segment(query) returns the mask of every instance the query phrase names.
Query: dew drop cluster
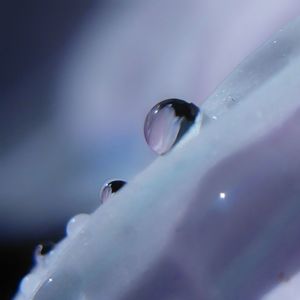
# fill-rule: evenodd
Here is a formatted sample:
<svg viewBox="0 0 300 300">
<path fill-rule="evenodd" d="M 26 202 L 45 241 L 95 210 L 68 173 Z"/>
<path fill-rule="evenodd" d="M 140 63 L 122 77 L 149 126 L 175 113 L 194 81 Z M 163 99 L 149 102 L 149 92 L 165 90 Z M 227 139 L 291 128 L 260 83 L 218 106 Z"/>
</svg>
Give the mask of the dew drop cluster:
<svg viewBox="0 0 300 300">
<path fill-rule="evenodd" d="M 151 149 L 159 155 L 163 155 L 167 153 L 187 135 L 194 126 L 200 127 L 202 117 L 202 113 L 199 108 L 195 105 L 179 99 L 168 99 L 158 103 L 150 110 L 145 119 L 144 128 L 144 136 L 147 143 Z M 39 268 L 46 268 L 48 264 L 47 261 L 58 252 L 61 245 L 55 245 L 51 242 L 46 242 L 37 246 L 34 252 L 35 260 Z M 119 179 L 109 181 L 102 186 L 100 193 L 100 205 L 112 200 L 115 194 L 123 188 L 127 183 L 126 181 Z M 70 238 L 77 236 L 78 233 L 83 232 L 85 227 L 88 223 L 90 218 L 89 214 L 82 213 L 74 216 L 69 221 L 66 226 L 66 233 Z M 27 297 L 31 297 L 37 289 L 40 283 L 41 278 L 34 271 L 23 278 L 20 284 L 20 290 L 21 294 Z M 50 276 L 44 284 L 46 290 L 53 285 L 52 283 L 53 279 Z"/>
</svg>

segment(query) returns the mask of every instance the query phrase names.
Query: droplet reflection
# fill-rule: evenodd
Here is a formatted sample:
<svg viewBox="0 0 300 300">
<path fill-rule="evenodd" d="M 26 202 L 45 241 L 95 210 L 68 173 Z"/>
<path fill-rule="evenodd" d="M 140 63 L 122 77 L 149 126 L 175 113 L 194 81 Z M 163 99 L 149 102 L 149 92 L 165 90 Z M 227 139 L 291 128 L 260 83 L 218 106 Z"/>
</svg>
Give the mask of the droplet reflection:
<svg viewBox="0 0 300 300">
<path fill-rule="evenodd" d="M 187 133 L 192 126 L 196 123 L 200 126 L 200 110 L 196 105 L 177 99 L 167 99 L 154 106 L 147 115 L 144 125 L 144 135 L 147 143 L 154 151 L 160 155 L 167 153 L 182 137 L 183 135 Z M 199 122 L 195 121 L 199 118 Z"/>
<path fill-rule="evenodd" d="M 101 203 L 103 203 L 108 200 L 111 196 L 113 194 L 120 190 L 126 183 L 126 181 L 120 180 L 114 180 L 105 184 L 101 190 L 100 195 L 100 199 Z"/>
</svg>

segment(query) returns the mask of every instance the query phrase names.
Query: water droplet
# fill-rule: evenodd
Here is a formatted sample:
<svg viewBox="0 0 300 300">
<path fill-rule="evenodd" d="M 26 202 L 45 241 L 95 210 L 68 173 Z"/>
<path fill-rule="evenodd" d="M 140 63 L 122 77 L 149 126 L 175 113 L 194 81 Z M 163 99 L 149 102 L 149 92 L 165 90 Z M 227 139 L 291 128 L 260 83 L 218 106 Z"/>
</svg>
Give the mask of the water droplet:
<svg viewBox="0 0 300 300">
<path fill-rule="evenodd" d="M 177 99 L 167 99 L 154 106 L 147 115 L 144 125 L 144 133 L 146 141 L 152 150 L 161 155 L 167 153 L 189 130 L 195 123 L 200 124 L 200 110 L 196 105 Z"/>
<path fill-rule="evenodd" d="M 51 251 L 52 251 L 55 245 L 55 243 L 51 241 L 45 241 L 47 242 L 43 242 L 36 247 L 35 252 L 36 255 L 40 255 L 43 256 L 47 254 Z"/>
<path fill-rule="evenodd" d="M 81 230 L 88 221 L 90 217 L 88 214 L 79 214 L 70 219 L 68 223 L 67 222 L 66 231 L 68 236 L 71 236 L 75 234 Z"/>
<path fill-rule="evenodd" d="M 20 289 L 22 294 L 26 296 L 31 296 L 32 293 L 36 290 L 38 286 L 40 281 L 38 276 L 34 274 L 27 274 L 22 280 L 20 284 Z"/>
<path fill-rule="evenodd" d="M 113 193 L 115 193 L 123 187 L 126 183 L 126 181 L 120 180 L 114 180 L 105 184 L 101 190 L 100 195 L 100 199 L 101 203 L 103 203 L 109 199 Z"/>
<path fill-rule="evenodd" d="M 55 243 L 50 241 L 47 241 L 40 244 L 35 248 L 34 255 L 35 260 L 38 264 L 43 263 L 47 254 L 50 254 L 51 250 L 52 252 L 55 245 Z"/>
</svg>

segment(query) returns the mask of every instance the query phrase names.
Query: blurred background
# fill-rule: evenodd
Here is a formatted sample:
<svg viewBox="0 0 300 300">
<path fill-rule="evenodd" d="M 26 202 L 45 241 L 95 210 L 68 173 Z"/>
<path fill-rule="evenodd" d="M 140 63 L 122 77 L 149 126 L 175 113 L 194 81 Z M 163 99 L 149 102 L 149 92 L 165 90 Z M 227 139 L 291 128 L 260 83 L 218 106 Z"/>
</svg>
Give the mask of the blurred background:
<svg viewBox="0 0 300 300">
<path fill-rule="evenodd" d="M 146 113 L 157 102 L 167 98 L 175 97 L 201 104 L 240 61 L 283 25 L 299 14 L 300 4 L 299 0 L 227 0 L 164 0 L 160 1 L 116 0 L 67 0 L 17 1 L 1 1 L 0 6 L 0 212 L 0 258 L 3 277 L 0 284 L 0 299 L 10 299 L 15 294 L 20 280 L 31 268 L 33 261 L 33 252 L 37 244 L 44 241 L 57 241 L 65 236 L 65 224 L 74 214 L 94 211 L 99 205 L 99 191 L 104 182 L 111 178 L 121 178 L 129 181 L 155 158 L 143 139 L 143 124 Z"/>
</svg>

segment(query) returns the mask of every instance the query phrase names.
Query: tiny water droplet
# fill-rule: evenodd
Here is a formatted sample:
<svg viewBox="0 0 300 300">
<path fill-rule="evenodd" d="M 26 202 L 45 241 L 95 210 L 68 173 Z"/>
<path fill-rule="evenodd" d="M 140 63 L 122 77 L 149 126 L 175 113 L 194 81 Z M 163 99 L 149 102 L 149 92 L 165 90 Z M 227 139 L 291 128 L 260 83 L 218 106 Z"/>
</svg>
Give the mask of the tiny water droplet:
<svg viewBox="0 0 300 300">
<path fill-rule="evenodd" d="M 154 151 L 160 155 L 167 153 L 189 130 L 196 122 L 201 113 L 199 108 L 192 103 L 188 103 L 182 100 L 176 99 L 167 99 L 154 106 L 147 115 L 144 124 L 144 135 L 147 143 Z"/>
<path fill-rule="evenodd" d="M 35 260 L 37 263 L 41 263 L 44 262 L 45 256 L 50 253 L 53 249 L 55 245 L 55 243 L 50 241 L 47 241 L 40 244 L 35 248 L 34 255 Z"/>
<path fill-rule="evenodd" d="M 51 241 L 47 241 L 40 243 L 36 248 L 35 253 L 43 256 L 44 255 L 48 254 L 51 250 L 52 251 L 55 245 L 55 243 Z"/>
<path fill-rule="evenodd" d="M 123 187 L 126 183 L 126 181 L 120 180 L 114 180 L 105 184 L 102 188 L 100 194 L 100 199 L 101 203 L 103 203 L 108 200 L 111 196 L 111 195 L 115 193 Z"/>
<path fill-rule="evenodd" d="M 90 217 L 88 214 L 78 214 L 69 220 L 68 224 L 67 222 L 66 231 L 68 236 L 71 236 L 75 234 L 81 230 L 85 225 L 88 221 Z"/>
<path fill-rule="evenodd" d="M 37 288 L 39 284 L 40 281 L 37 275 L 33 274 L 27 274 L 22 280 L 20 284 L 20 289 L 22 294 L 26 296 L 30 296 Z"/>
</svg>

